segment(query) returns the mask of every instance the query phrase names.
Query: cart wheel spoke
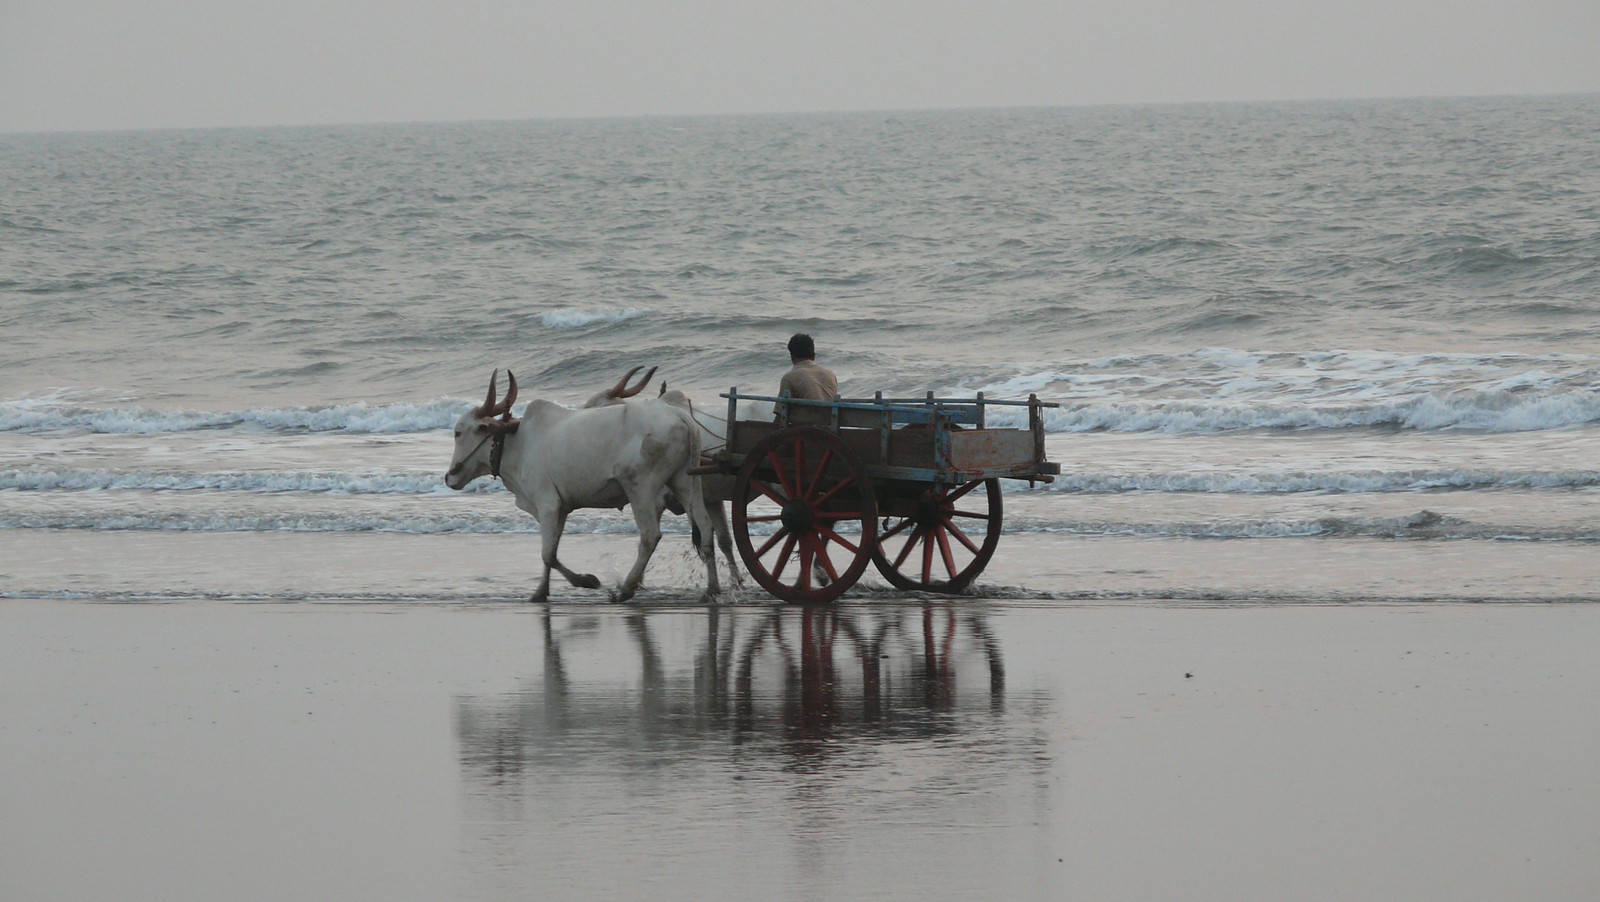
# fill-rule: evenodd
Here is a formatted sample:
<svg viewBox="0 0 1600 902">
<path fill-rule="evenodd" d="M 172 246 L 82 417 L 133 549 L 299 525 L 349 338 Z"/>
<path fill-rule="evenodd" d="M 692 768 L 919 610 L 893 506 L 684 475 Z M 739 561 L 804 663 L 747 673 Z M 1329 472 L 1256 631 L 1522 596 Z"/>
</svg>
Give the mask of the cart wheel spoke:
<svg viewBox="0 0 1600 902">
<path fill-rule="evenodd" d="M 973 480 L 947 495 L 943 500 L 947 503 L 952 504 L 968 494 L 974 489 L 980 485 L 986 484 L 984 480 Z"/>
<path fill-rule="evenodd" d="M 827 552 L 825 543 L 819 542 L 816 549 L 816 558 L 831 581 L 837 581 L 839 578 L 839 573 Z M 852 548 L 853 552 L 857 550 Z"/>
<path fill-rule="evenodd" d="M 861 550 L 859 546 L 848 541 L 832 529 L 824 526 L 819 529 L 820 536 L 847 549 L 853 554 L 858 554 Z"/>
<path fill-rule="evenodd" d="M 789 536 L 788 530 L 784 528 L 779 530 L 775 533 L 758 549 L 754 553 L 757 558 L 761 558 L 779 541 Z"/>
<path fill-rule="evenodd" d="M 826 494 L 812 502 L 816 508 L 820 508 L 831 500 L 843 489 L 854 483 L 854 477 L 846 477 L 830 489 Z"/>
<path fill-rule="evenodd" d="M 810 591 L 812 587 L 812 565 L 815 558 L 814 541 L 810 535 L 801 536 L 799 544 L 799 566 L 796 587 L 804 591 Z"/>
<path fill-rule="evenodd" d="M 825 451 L 812 476 L 809 487 L 814 488 L 822 484 L 822 480 L 829 464 L 833 460 L 834 449 L 829 446 Z M 816 503 L 820 505 L 825 499 L 818 499 Z M 837 491 L 837 486 L 830 495 Z"/>
<path fill-rule="evenodd" d="M 947 577 L 954 580 L 959 573 L 951 548 L 948 530 L 942 529 L 935 532 L 942 560 L 945 566 Z"/>
<path fill-rule="evenodd" d="M 908 528 L 914 525 L 915 521 L 907 517 L 891 528 L 879 533 L 880 542 L 884 542 Z"/>
<path fill-rule="evenodd" d="M 975 555 L 981 554 L 980 547 L 956 524 L 950 519 L 944 520 L 944 528 L 949 534 L 953 535 L 969 550 Z"/>
<path fill-rule="evenodd" d="M 779 482 L 785 497 L 792 498 L 799 496 L 795 486 L 791 485 L 785 465 L 780 459 L 776 449 L 767 451 L 767 459 Z M 771 496 L 776 500 L 778 496 Z"/>
<path fill-rule="evenodd" d="M 789 534 L 782 545 L 776 565 L 771 570 L 771 574 L 774 579 L 781 579 L 783 572 L 792 556 L 796 543 L 796 535 Z"/>
<path fill-rule="evenodd" d="M 919 525 L 908 538 L 895 559 L 893 564 L 893 568 L 898 569 L 906 560 L 923 534 L 923 530 Z"/>
<path fill-rule="evenodd" d="M 764 481 L 752 479 L 749 486 L 754 489 L 776 504 L 782 506 L 785 502 L 785 498 L 781 495 L 774 491 L 768 483 Z"/>
</svg>

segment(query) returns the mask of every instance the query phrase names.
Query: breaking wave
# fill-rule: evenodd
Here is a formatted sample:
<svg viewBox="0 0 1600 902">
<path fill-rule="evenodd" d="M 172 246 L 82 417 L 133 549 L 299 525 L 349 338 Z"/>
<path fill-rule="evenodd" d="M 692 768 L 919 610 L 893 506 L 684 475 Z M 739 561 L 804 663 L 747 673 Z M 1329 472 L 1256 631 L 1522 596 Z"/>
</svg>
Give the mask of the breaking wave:
<svg viewBox="0 0 1600 902">
<path fill-rule="evenodd" d="M 1005 491 L 1081 494 L 1171 493 L 1267 495 L 1396 493 L 1465 490 L 1556 490 L 1600 487 L 1600 470 L 1540 471 L 1459 470 L 1389 472 L 1181 473 L 1112 474 L 1068 473 L 1032 489 L 1011 480 L 1002 484 Z M 200 472 L 57 468 L 0 470 L 0 491 L 43 492 L 131 491 L 172 492 L 214 491 L 247 494 L 409 495 L 452 494 L 437 472 L 346 473 L 325 471 Z M 472 482 L 466 493 L 506 493 L 504 486 L 487 478 Z"/>
<path fill-rule="evenodd" d="M 311 493 L 362 495 L 413 495 L 449 492 L 438 473 L 420 474 L 350 474 L 334 472 L 259 472 L 213 473 L 140 471 L 95 469 L 0 470 L 0 490 L 33 491 L 215 491 L 256 494 Z M 481 480 L 469 487 L 468 491 L 505 492 L 498 483 Z"/>
<path fill-rule="evenodd" d="M 1090 520 L 1019 519 L 1006 523 L 1007 533 L 1146 538 L 1210 539 L 1214 540 L 1351 538 L 1552 542 L 1600 542 L 1600 528 L 1546 527 L 1480 522 L 1424 510 L 1397 517 L 1227 520 L 1187 522 L 1129 522 Z M 414 514 L 379 512 L 351 513 L 293 511 L 240 513 L 126 510 L 85 512 L 0 513 L 0 530 L 25 529 L 124 531 L 346 533 L 391 533 L 417 535 L 470 534 L 537 534 L 540 526 L 529 516 L 510 509 L 496 513 L 475 512 Z M 636 529 L 631 516 L 593 513 L 571 517 L 564 532 L 573 535 L 635 535 Z M 668 535 L 687 535 L 689 528 L 687 518 L 670 516 L 662 520 L 662 532 Z"/>
<path fill-rule="evenodd" d="M 1226 473 L 1065 474 L 1038 490 L 1087 494 L 1158 493 L 1283 494 L 1340 494 L 1420 492 L 1445 490 L 1548 489 L 1570 489 L 1600 486 L 1600 470 L 1511 472 L 1488 470 L 1427 470 L 1406 472 Z"/>
<path fill-rule="evenodd" d="M 165 410 L 140 406 L 100 408 L 38 400 L 17 400 L 0 402 L 0 432 L 23 432 L 81 431 L 99 434 L 123 434 L 142 435 L 224 429 L 249 429 L 290 433 L 333 432 L 364 434 L 398 434 L 447 429 L 472 402 L 461 399 L 437 399 L 429 402 L 370 405 L 362 403 L 331 406 L 254 408 L 241 411 L 217 411 Z"/>
<path fill-rule="evenodd" d="M 539 318 L 540 323 L 547 328 L 557 331 L 569 331 L 582 329 L 596 325 L 607 325 L 624 322 L 644 315 L 645 311 L 637 308 L 609 309 L 564 308 L 542 313 Z"/>
<path fill-rule="evenodd" d="M 1498 433 L 1564 429 L 1600 423 L 1600 392 L 1572 391 L 1546 395 L 1487 394 L 1444 397 L 1429 396 L 1397 402 L 1347 405 L 1296 404 L 1277 401 L 1210 401 L 1057 402 L 1062 406 L 1045 411 L 1044 424 L 1048 433 L 1114 432 L 1176 434 L 1211 434 L 1249 430 L 1392 429 L 1414 431 L 1466 430 Z M 296 433 L 399 434 L 446 430 L 472 402 L 464 399 L 438 399 L 426 402 L 266 408 L 216 412 L 130 407 L 97 408 L 32 400 L 0 402 L 0 432 L 37 433 L 59 431 L 138 435 L 230 429 Z M 994 428 L 1025 428 L 1028 416 L 1023 408 L 991 407 L 987 423 Z"/>
<path fill-rule="evenodd" d="M 1265 429 L 1289 430 L 1390 429 L 1417 431 L 1465 430 L 1504 433 L 1572 428 L 1600 422 L 1600 392 L 1572 391 L 1548 395 L 1518 395 L 1495 393 L 1444 397 L 1431 395 L 1402 401 L 1365 404 L 1309 404 L 1274 401 L 1178 401 L 1066 403 L 1043 414 L 1047 433 L 1116 432 L 1178 434 L 1206 434 Z M 994 427 L 1020 428 L 1026 424 L 1026 411 L 1014 408 L 995 408 L 988 418 Z"/>
</svg>

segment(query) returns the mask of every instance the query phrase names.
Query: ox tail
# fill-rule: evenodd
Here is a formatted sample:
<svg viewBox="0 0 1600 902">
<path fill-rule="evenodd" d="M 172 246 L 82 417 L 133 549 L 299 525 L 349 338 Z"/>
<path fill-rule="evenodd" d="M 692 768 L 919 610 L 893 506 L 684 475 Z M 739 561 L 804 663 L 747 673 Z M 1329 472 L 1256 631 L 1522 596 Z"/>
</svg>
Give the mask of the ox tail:
<svg viewBox="0 0 1600 902">
<path fill-rule="evenodd" d="M 704 504 L 702 478 L 692 472 L 701 464 L 704 445 L 700 427 L 691 410 L 677 409 L 689 433 L 686 472 L 690 498 L 684 500 L 690 514 L 692 527 L 696 530 L 697 547 L 703 546 L 703 552 L 711 547 L 711 533 L 710 518 Z"/>
<path fill-rule="evenodd" d="M 703 446 L 700 426 L 689 409 L 675 408 L 688 431 L 688 451 L 682 476 L 684 489 L 679 494 L 688 496 L 682 499 L 689 514 L 697 552 L 707 566 L 708 582 L 708 594 L 714 596 L 720 592 L 716 571 L 714 522 L 706 506 L 702 478 L 691 471 L 700 464 Z"/>
</svg>

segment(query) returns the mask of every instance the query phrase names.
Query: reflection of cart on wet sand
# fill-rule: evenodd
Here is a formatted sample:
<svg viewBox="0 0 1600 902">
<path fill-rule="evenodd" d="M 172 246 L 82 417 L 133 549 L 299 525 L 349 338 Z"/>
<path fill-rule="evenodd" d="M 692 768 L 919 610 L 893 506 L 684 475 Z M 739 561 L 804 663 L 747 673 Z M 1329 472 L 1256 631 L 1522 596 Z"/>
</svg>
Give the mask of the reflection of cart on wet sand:
<svg viewBox="0 0 1600 902">
<path fill-rule="evenodd" d="M 871 561 L 890 583 L 902 589 L 953 593 L 965 589 L 990 561 L 1000 538 L 1003 515 L 999 478 L 1049 481 L 1060 468 L 1045 459 L 1042 409 L 1056 406 L 1031 397 L 1026 401 L 998 401 L 983 398 L 845 399 L 823 402 L 740 394 L 736 388 L 728 394 L 728 440 L 702 472 L 731 475 L 732 530 L 744 564 L 761 586 L 782 600 L 826 603 L 853 586 Z M 990 407 L 1026 407 L 1027 428 L 991 428 L 986 420 Z M 741 400 L 778 403 L 777 421 L 738 420 L 736 407 Z"/>
<path fill-rule="evenodd" d="M 520 773 L 532 762 L 634 753 L 655 740 L 683 749 L 761 745 L 781 757 L 809 756 L 920 738 L 968 741 L 993 748 L 1030 731 L 1007 729 L 1005 668 L 999 643 L 982 610 L 929 601 L 920 607 L 886 605 L 857 609 L 828 606 L 638 610 L 623 618 L 599 617 L 578 608 L 543 615 L 543 675 L 501 694 L 459 699 L 457 712 L 464 757 L 486 776 Z M 1025 692 L 1024 721 L 1031 724 L 1038 698 Z"/>
</svg>

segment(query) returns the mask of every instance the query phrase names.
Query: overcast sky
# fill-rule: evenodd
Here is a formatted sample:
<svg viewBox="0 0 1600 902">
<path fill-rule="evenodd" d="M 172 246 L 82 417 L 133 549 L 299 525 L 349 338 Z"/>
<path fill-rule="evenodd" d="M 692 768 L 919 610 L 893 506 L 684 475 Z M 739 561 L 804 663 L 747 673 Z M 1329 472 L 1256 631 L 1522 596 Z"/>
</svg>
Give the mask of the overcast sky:
<svg viewBox="0 0 1600 902">
<path fill-rule="evenodd" d="M 0 0 L 0 131 L 69 130 L 792 111 L 1583 92 L 1600 91 L 1600 0 L 790 0 Z"/>
</svg>

